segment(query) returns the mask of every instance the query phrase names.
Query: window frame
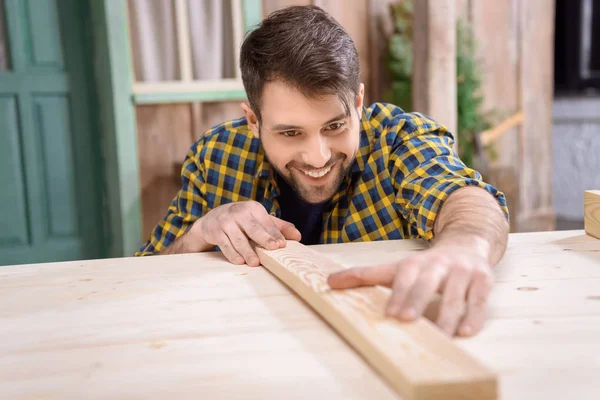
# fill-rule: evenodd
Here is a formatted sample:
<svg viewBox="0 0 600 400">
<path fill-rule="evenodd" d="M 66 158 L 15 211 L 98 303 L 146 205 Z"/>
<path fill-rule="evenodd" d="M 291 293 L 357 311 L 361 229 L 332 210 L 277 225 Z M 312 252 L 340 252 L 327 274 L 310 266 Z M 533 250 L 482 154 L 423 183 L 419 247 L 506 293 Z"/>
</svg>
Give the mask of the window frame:
<svg viewBox="0 0 600 400">
<path fill-rule="evenodd" d="M 236 77 L 216 80 L 203 80 L 193 79 L 192 73 L 191 46 L 187 5 L 187 0 L 172 0 L 175 6 L 177 41 L 177 51 L 179 62 L 181 79 L 175 81 L 153 82 L 138 82 L 134 80 L 132 84 L 132 98 L 134 104 L 151 104 L 225 101 L 242 100 L 247 98 L 242 82 L 239 67 L 239 50 L 245 33 L 261 22 L 262 18 L 262 0 L 225 0 L 232 2 L 233 21 L 240 21 L 242 25 L 234 23 L 234 46 L 233 46 Z M 130 48 L 128 57 L 132 57 Z"/>
</svg>

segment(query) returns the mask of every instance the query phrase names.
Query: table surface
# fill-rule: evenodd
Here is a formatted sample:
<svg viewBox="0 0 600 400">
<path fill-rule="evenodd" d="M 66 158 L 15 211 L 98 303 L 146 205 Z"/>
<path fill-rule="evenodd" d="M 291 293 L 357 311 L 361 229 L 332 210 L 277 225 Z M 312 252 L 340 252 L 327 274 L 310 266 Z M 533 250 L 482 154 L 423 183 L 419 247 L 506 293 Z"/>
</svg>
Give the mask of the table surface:
<svg viewBox="0 0 600 400">
<path fill-rule="evenodd" d="M 336 333 L 299 298 L 265 269 L 230 265 L 217 253 L 129 258 L 0 267 L 0 399 L 150 399 L 154 398 L 251 399 L 283 398 L 288 399 L 326 398 L 331 399 L 399 399 L 386 383 Z M 600 399 L 600 242 L 581 231 L 511 234 L 506 256 L 496 268 L 496 284 L 490 300 L 489 317 L 483 331 L 472 339 L 454 339 L 456 343 L 499 374 L 501 399 Z M 348 267 L 398 260 L 424 247 L 422 241 L 396 241 L 314 246 L 315 250 Z"/>
</svg>

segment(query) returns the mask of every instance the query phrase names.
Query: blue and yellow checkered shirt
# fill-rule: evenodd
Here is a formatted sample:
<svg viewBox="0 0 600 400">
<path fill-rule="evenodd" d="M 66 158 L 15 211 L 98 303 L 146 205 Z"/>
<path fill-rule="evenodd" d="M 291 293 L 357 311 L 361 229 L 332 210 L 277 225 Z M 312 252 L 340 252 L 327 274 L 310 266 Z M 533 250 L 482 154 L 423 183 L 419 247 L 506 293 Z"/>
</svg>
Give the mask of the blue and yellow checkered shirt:
<svg viewBox="0 0 600 400">
<path fill-rule="evenodd" d="M 407 113 L 393 105 L 377 103 L 363 110 L 359 151 L 349 173 L 332 199 L 332 208 L 323 215 L 323 226 L 320 243 L 333 243 L 416 238 L 431 239 L 434 220 L 444 201 L 454 190 L 467 185 L 479 186 L 494 195 L 508 217 L 504 195 L 492 186 L 483 182 L 479 173 L 465 166 L 452 149 L 453 137 L 445 128 L 419 113 Z M 159 223 L 136 255 L 149 255 L 158 253 L 183 234 L 199 218 L 222 204 L 251 200 L 261 203 L 270 214 L 280 217 L 279 194 L 274 170 L 265 158 L 259 140 L 253 137 L 244 117 L 218 125 L 210 130 L 192 146 L 186 157 L 181 173 L 182 187 L 172 202 L 164 219 Z"/>
</svg>

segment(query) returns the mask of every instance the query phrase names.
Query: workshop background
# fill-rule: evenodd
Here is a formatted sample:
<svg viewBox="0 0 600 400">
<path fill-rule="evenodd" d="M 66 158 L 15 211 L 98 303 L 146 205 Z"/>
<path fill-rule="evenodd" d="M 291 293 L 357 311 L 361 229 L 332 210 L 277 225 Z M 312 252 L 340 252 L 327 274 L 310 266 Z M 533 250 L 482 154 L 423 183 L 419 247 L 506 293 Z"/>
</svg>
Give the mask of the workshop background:
<svg viewBox="0 0 600 400">
<path fill-rule="evenodd" d="M 315 4 L 330 12 L 351 34 L 360 53 L 362 81 L 366 84 L 366 103 L 389 101 L 430 115 L 456 132 L 461 157 L 507 194 L 511 215 L 511 232 L 583 229 L 583 192 L 600 188 L 600 0 L 187 0 L 0 0 L 0 265 L 132 255 L 164 213 L 178 189 L 181 164 L 190 145 L 213 125 L 242 115 L 240 103 L 245 97 L 237 65 L 239 47 L 245 33 L 271 12 L 290 5 Z M 440 92 L 443 108 L 434 105 L 428 91 Z"/>
</svg>

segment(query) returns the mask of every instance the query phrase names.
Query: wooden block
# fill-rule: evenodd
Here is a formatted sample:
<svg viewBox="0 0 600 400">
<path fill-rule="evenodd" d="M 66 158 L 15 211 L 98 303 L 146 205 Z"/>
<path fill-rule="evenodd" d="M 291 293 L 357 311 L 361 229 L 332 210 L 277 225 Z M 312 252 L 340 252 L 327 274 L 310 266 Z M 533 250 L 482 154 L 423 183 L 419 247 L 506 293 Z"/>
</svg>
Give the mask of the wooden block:
<svg viewBox="0 0 600 400">
<path fill-rule="evenodd" d="M 592 191 L 585 191 L 584 196 L 584 228 L 587 234 L 600 239 L 600 190 L 594 190 Z"/>
<path fill-rule="evenodd" d="M 344 268 L 297 242 L 288 242 L 286 248 L 273 251 L 257 249 L 262 264 L 294 291 L 319 314 L 377 371 L 407 400 L 436 399 L 463 399 L 484 400 L 497 398 L 497 380 L 495 374 L 466 353 L 428 320 L 421 319 L 413 323 L 402 323 L 384 316 L 384 308 L 390 294 L 380 287 L 369 287 L 346 290 L 331 290 L 326 282 L 329 274 Z"/>
</svg>

